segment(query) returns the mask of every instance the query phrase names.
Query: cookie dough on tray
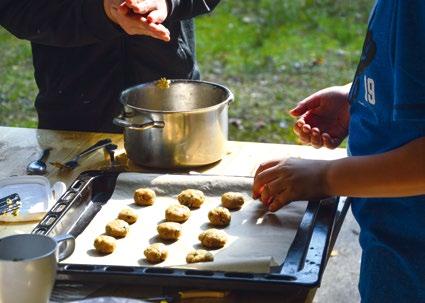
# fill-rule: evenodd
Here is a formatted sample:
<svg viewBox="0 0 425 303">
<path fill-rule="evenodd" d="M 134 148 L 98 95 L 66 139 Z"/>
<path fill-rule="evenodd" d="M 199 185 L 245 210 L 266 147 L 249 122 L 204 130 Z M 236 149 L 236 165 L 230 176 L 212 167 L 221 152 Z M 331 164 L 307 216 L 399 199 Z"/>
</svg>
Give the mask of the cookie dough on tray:
<svg viewBox="0 0 425 303">
<path fill-rule="evenodd" d="M 181 223 L 185 222 L 190 216 L 190 209 L 186 206 L 178 204 L 175 204 L 168 207 L 165 212 L 165 217 L 167 221 L 169 221 Z"/>
<path fill-rule="evenodd" d="M 163 222 L 165 223 L 160 223 L 157 227 L 158 234 L 161 239 L 166 240 L 176 240 L 180 237 L 182 228 L 180 223 L 174 222 Z"/>
<path fill-rule="evenodd" d="M 107 224 L 105 228 L 106 234 L 113 237 L 117 238 L 121 238 L 126 236 L 129 230 L 129 225 L 126 221 L 119 219 L 115 219 Z"/>
<path fill-rule="evenodd" d="M 135 211 L 129 208 L 123 208 L 118 215 L 118 219 L 124 220 L 125 221 L 129 224 L 132 224 L 136 222 L 138 218 L 138 216 Z"/>
<path fill-rule="evenodd" d="M 199 190 L 193 189 L 186 189 L 179 194 L 177 198 L 180 203 L 192 209 L 197 208 L 198 208 L 202 205 L 205 200 L 205 196 L 203 192 Z"/>
<path fill-rule="evenodd" d="M 215 226 L 226 226 L 230 223 L 231 219 L 231 214 L 229 210 L 227 208 L 223 207 L 217 207 L 209 211 L 208 216 L 210 223 Z"/>
<path fill-rule="evenodd" d="M 165 245 L 161 243 L 154 243 L 148 247 L 144 250 L 144 254 L 148 263 L 159 263 L 163 261 L 167 258 L 168 253 L 167 249 Z"/>
<path fill-rule="evenodd" d="M 207 248 L 216 249 L 224 247 L 227 241 L 227 236 L 225 232 L 224 231 L 213 228 L 205 231 L 200 234 L 198 238 L 200 239 L 202 245 Z"/>
<path fill-rule="evenodd" d="M 94 241 L 94 246 L 97 252 L 101 253 L 102 254 L 109 254 L 113 252 L 115 250 L 116 246 L 116 239 L 110 236 L 104 235 L 99 235 Z"/>
<path fill-rule="evenodd" d="M 156 196 L 155 192 L 151 189 L 147 188 L 138 188 L 134 193 L 134 200 L 137 205 L 144 206 L 150 206 L 154 203 Z"/>
<path fill-rule="evenodd" d="M 237 192 L 226 192 L 228 193 L 224 193 L 221 197 L 221 201 L 223 206 L 231 210 L 236 210 L 241 208 L 244 203 L 244 198 L 242 194 Z"/>
<path fill-rule="evenodd" d="M 186 257 L 186 262 L 189 263 L 209 262 L 210 262 L 214 261 L 214 257 L 212 253 L 206 250 L 200 249 L 196 250 L 194 250 L 188 253 Z"/>
</svg>

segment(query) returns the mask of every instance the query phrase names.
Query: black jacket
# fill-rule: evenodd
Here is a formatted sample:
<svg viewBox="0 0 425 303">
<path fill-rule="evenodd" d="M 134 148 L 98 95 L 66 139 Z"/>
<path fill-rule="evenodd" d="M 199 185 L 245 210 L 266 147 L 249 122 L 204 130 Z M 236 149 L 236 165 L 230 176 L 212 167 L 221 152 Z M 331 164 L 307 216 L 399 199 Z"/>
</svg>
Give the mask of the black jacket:
<svg viewBox="0 0 425 303">
<path fill-rule="evenodd" d="M 35 78 L 39 91 L 35 104 L 39 120 L 39 128 L 96 131 L 122 131 L 112 124 L 112 119 L 120 113 L 121 107 L 118 97 L 122 90 L 133 85 L 158 79 L 162 77 L 173 79 L 200 79 L 195 57 L 194 27 L 192 17 L 209 12 L 218 4 L 219 0 L 168 0 L 169 14 L 164 24 L 171 32 L 171 41 L 165 42 L 145 36 L 130 36 L 109 20 L 104 11 L 102 0 L 0 0 L 0 24 L 18 38 L 30 40 L 32 44 L 33 60 L 35 71 Z"/>
</svg>

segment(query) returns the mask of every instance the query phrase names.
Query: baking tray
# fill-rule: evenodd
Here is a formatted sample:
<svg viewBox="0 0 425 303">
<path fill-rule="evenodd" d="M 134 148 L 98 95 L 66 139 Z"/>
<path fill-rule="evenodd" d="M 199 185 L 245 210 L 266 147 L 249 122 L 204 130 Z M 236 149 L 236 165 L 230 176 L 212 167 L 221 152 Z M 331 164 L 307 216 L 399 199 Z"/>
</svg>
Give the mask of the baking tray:
<svg viewBox="0 0 425 303">
<path fill-rule="evenodd" d="M 178 287 L 251 290 L 257 287 L 264 291 L 275 291 L 282 292 L 296 288 L 310 289 L 318 287 L 325 267 L 336 220 L 347 207 L 335 197 L 318 201 L 309 201 L 304 215 L 284 261 L 281 266 L 271 267 L 271 272 L 265 274 L 170 268 L 133 266 L 90 265 L 82 264 L 58 264 L 58 280 L 112 283 L 146 284 L 159 285 L 170 287 Z M 43 234 L 51 236 L 67 233 L 78 237 L 111 196 L 114 190 L 118 172 L 102 171 L 88 171 L 81 174 L 73 183 L 34 229 L 32 233 Z"/>
</svg>

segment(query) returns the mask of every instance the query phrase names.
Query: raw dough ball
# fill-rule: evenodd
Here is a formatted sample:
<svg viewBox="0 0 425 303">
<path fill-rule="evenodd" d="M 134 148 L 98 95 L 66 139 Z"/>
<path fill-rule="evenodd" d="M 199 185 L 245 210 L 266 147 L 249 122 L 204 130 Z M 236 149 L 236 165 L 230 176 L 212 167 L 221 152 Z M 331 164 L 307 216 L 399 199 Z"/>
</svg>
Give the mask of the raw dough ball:
<svg viewBox="0 0 425 303">
<path fill-rule="evenodd" d="M 244 198 L 242 194 L 237 192 L 226 192 L 228 193 L 224 193 L 221 197 L 221 201 L 223 206 L 231 210 L 233 210 L 240 209 L 244 203 Z"/>
<path fill-rule="evenodd" d="M 225 245 L 227 240 L 227 236 L 224 231 L 219 230 L 212 228 L 214 229 L 209 229 L 201 233 L 198 237 L 204 247 L 209 248 L 221 248 Z"/>
<path fill-rule="evenodd" d="M 198 208 L 202 205 L 205 200 L 205 196 L 203 192 L 199 190 L 193 189 L 186 189 L 179 194 L 177 198 L 179 202 L 183 205 L 187 206 L 192 209 L 193 208 Z"/>
<path fill-rule="evenodd" d="M 209 221 L 210 221 L 212 225 L 219 226 L 226 226 L 230 223 L 231 219 L 231 215 L 229 210 L 227 208 L 223 207 L 217 207 L 209 211 L 208 215 Z"/>
<path fill-rule="evenodd" d="M 107 224 L 105 228 L 107 235 L 117 238 L 121 238 L 126 236 L 129 230 L 129 224 L 123 220 L 119 219 L 115 219 Z"/>
<path fill-rule="evenodd" d="M 210 262 L 214 261 L 214 257 L 212 253 L 206 250 L 200 249 L 189 252 L 188 255 L 186 257 L 186 262 L 189 263 L 208 262 Z"/>
<path fill-rule="evenodd" d="M 96 251 L 102 254 L 109 254 L 113 252 L 115 250 L 116 246 L 116 239 L 110 236 L 105 235 L 101 235 L 95 238 L 94 245 Z"/>
<path fill-rule="evenodd" d="M 159 263 L 163 261 L 167 258 L 168 253 L 167 249 L 165 245 L 161 243 L 154 243 L 144 250 L 144 254 L 146 258 L 149 263 Z"/>
<path fill-rule="evenodd" d="M 172 222 L 163 222 L 165 223 L 161 223 L 157 226 L 157 230 L 160 238 L 164 240 L 176 240 L 180 237 L 182 228 L 180 223 Z"/>
<path fill-rule="evenodd" d="M 130 224 L 132 224 L 136 222 L 138 218 L 138 216 L 135 212 L 135 211 L 129 208 L 126 208 L 121 210 L 117 218 L 125 221 Z"/>
<path fill-rule="evenodd" d="M 165 217 L 167 221 L 177 222 L 181 223 L 186 221 L 189 218 L 190 214 L 190 209 L 187 207 L 183 205 L 177 204 L 175 204 L 168 207 L 165 212 Z"/>
<path fill-rule="evenodd" d="M 134 200 L 137 205 L 144 206 L 148 206 L 153 205 L 156 196 L 155 192 L 151 189 L 147 188 L 138 188 L 134 193 Z"/>
</svg>

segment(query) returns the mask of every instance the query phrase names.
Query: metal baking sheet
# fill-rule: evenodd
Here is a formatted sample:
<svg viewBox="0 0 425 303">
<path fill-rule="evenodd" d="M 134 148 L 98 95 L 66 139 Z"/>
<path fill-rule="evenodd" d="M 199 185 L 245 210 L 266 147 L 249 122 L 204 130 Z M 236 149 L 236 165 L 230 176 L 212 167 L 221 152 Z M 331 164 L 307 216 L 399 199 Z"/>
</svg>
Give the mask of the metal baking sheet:
<svg viewBox="0 0 425 303">
<path fill-rule="evenodd" d="M 184 288 L 234 289 L 249 290 L 260 286 L 263 291 L 275 291 L 279 292 L 294 291 L 301 292 L 319 285 L 326 264 L 327 256 L 338 231 L 338 222 L 342 221 L 349 204 L 345 200 L 332 197 L 327 199 L 309 201 L 292 243 L 281 266 L 272 267 L 270 273 L 238 272 L 231 271 L 187 269 L 166 267 L 130 266 L 103 264 L 75 264 L 59 263 L 57 279 L 61 281 L 80 281 L 110 283 L 147 284 L 160 286 Z M 106 171 L 86 171 L 78 176 L 67 190 L 45 216 L 32 232 L 53 236 L 66 233 L 74 235 L 78 239 L 90 223 L 110 201 L 120 172 Z M 59 248 L 61 252 L 67 243 L 62 243 Z"/>
<path fill-rule="evenodd" d="M 268 273 L 271 266 L 278 266 L 282 264 L 291 245 L 306 208 L 307 202 L 303 201 L 292 203 L 275 213 L 269 213 L 258 200 L 253 200 L 251 196 L 252 178 L 244 177 L 211 176 L 197 175 L 162 175 L 135 173 L 123 173 L 118 176 L 114 192 L 111 197 L 76 240 L 76 248 L 72 256 L 62 262 L 70 264 L 101 264 L 129 266 L 183 267 L 188 268 L 243 272 Z M 188 265 L 185 260 L 187 253 L 194 249 L 202 248 L 197 237 L 203 231 L 212 227 L 208 220 L 208 212 L 213 208 L 221 205 L 221 195 L 227 191 L 239 192 L 243 194 L 245 202 L 240 210 L 231 212 L 232 217 L 230 225 L 222 229 L 228 235 L 228 240 L 224 248 L 210 251 L 214 254 L 214 262 L 192 264 Z M 157 236 L 156 228 L 158 224 L 165 221 L 165 209 L 172 204 L 178 204 L 177 195 L 183 190 L 190 188 L 202 190 L 206 196 L 206 200 L 200 208 L 191 211 L 191 216 L 182 226 L 182 236 L 173 243 L 161 241 Z M 117 248 L 111 255 L 100 255 L 93 249 L 93 241 L 99 235 L 104 233 L 106 224 L 117 217 L 118 213 L 125 208 L 132 208 L 139 216 L 138 221 L 131 225 L 128 235 L 124 238 L 117 240 Z M 165 261 L 155 265 L 146 262 L 143 253 L 144 249 L 153 243 L 158 242 L 166 244 L 168 251 L 168 256 Z M 135 204 L 133 198 L 134 191 L 141 187 L 147 187 L 153 189 L 157 195 L 156 201 L 152 206 L 142 207 Z"/>
</svg>

